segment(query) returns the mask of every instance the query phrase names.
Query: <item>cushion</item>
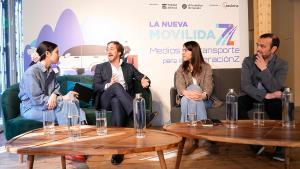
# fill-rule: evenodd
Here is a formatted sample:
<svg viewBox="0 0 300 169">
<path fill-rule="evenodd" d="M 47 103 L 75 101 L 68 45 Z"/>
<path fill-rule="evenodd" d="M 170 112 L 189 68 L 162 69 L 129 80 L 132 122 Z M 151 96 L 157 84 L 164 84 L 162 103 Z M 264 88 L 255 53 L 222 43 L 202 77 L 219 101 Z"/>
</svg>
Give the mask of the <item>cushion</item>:
<svg viewBox="0 0 300 169">
<path fill-rule="evenodd" d="M 67 81 L 72 81 L 82 83 L 92 84 L 93 82 L 93 76 L 89 75 L 64 75 L 62 76 L 58 76 L 56 77 L 57 81 L 60 85 L 60 91 L 63 95 L 67 94 Z"/>
<path fill-rule="evenodd" d="M 86 83 L 81 83 L 73 81 L 67 81 L 67 89 L 66 87 L 67 92 L 72 91 L 76 83 L 78 83 L 82 85 L 91 89 L 92 89 L 92 84 Z M 91 101 L 89 102 L 88 103 L 81 100 L 79 100 L 79 103 L 81 108 L 85 108 L 92 107 L 92 103 Z"/>
</svg>

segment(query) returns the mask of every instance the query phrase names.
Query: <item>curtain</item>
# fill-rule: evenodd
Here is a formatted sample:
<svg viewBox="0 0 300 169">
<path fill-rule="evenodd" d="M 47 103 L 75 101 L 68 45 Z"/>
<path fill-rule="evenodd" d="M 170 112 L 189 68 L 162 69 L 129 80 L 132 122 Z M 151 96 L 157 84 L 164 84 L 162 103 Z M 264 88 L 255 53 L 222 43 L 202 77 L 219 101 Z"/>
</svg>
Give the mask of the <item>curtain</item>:
<svg viewBox="0 0 300 169">
<path fill-rule="evenodd" d="M 0 3 L 0 37 L 0 94 L 5 89 L 7 84 L 6 83 L 6 75 L 5 77 L 6 71 L 6 57 L 4 49 L 6 45 L 5 44 L 5 29 L 4 31 L 5 25 L 5 13 L 4 4 L 4 0 L 1 0 Z"/>
<path fill-rule="evenodd" d="M 1 100 L 1 95 L 5 89 L 11 85 L 19 82 L 20 81 L 24 71 L 23 40 L 23 28 L 22 5 L 22 0 L 0 0 L 0 102 Z M 1 119 L 2 109 L 0 103 L 0 121 Z"/>
</svg>

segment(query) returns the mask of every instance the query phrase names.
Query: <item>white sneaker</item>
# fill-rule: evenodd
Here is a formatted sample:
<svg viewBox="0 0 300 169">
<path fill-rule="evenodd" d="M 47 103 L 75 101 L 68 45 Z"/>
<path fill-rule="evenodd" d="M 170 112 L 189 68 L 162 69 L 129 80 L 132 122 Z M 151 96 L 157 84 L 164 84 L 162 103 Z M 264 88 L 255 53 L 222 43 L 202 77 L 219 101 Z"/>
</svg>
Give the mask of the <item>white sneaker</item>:
<svg viewBox="0 0 300 169">
<path fill-rule="evenodd" d="M 265 147 L 263 146 L 257 151 L 256 155 L 260 155 L 265 149 Z"/>
<path fill-rule="evenodd" d="M 273 157 L 273 159 L 279 161 L 284 162 L 285 160 L 284 154 L 276 153 L 275 153 Z"/>
</svg>

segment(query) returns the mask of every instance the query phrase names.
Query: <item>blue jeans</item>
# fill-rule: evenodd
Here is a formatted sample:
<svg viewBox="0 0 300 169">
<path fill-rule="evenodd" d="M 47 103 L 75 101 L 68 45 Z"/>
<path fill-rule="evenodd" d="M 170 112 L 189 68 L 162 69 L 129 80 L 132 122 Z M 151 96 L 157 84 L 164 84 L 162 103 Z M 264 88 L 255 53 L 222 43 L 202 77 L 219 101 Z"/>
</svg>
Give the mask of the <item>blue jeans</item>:
<svg viewBox="0 0 300 169">
<path fill-rule="evenodd" d="M 30 119 L 39 121 L 43 122 L 43 112 L 49 110 L 43 110 L 46 109 L 42 106 L 32 106 L 29 108 L 28 108 L 30 104 L 30 100 L 26 101 L 28 102 L 22 102 L 20 105 L 21 116 L 22 116 L 27 119 Z M 76 105 L 69 105 L 71 104 L 67 101 L 58 101 L 57 103 L 57 107 L 52 111 L 55 113 L 55 121 L 60 125 L 67 125 L 68 123 L 68 111 L 72 109 L 77 109 Z M 80 111 L 80 121 L 84 121 L 86 120 L 86 116 L 84 111 L 81 108 Z"/>
<path fill-rule="evenodd" d="M 207 119 L 206 107 L 207 108 L 213 107 L 212 106 L 212 102 L 209 100 L 193 100 L 186 98 L 188 97 L 183 96 L 181 100 L 181 122 L 185 122 L 188 121 L 187 114 L 188 116 L 188 113 L 196 112 L 197 116 L 197 120 Z M 197 90 L 198 91 L 202 91 L 201 87 L 193 84 L 187 87 L 188 92 L 189 91 L 193 91 Z"/>
</svg>

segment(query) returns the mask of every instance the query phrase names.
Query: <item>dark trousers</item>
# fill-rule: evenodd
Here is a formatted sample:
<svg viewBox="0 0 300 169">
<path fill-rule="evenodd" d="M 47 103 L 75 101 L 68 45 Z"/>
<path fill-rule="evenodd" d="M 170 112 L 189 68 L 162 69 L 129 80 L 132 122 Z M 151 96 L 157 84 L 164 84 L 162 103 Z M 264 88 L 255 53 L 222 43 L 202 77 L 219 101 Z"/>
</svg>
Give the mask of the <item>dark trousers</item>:
<svg viewBox="0 0 300 169">
<path fill-rule="evenodd" d="M 281 120 L 282 118 L 282 103 L 280 99 L 266 99 L 263 101 L 266 114 L 268 115 L 270 119 L 275 120 Z M 250 110 L 253 108 L 253 103 L 257 102 L 259 102 L 247 95 L 243 95 L 245 96 L 240 96 L 238 99 L 238 115 L 239 119 L 249 119 L 248 112 Z M 251 116 L 250 118 L 252 118 Z"/>
<path fill-rule="evenodd" d="M 101 108 L 112 111 L 112 126 L 126 127 L 124 126 L 126 126 L 129 119 L 132 115 L 133 107 L 133 100 L 131 96 L 126 91 L 121 84 L 117 83 L 114 83 L 109 87 L 105 90 L 101 97 Z"/>
</svg>

